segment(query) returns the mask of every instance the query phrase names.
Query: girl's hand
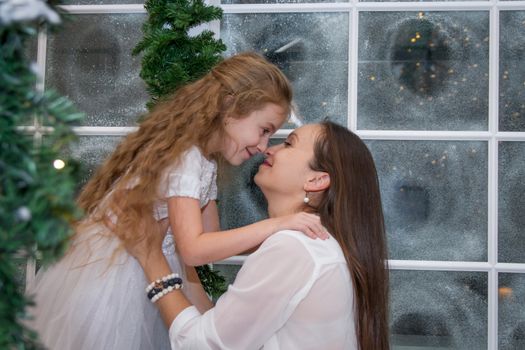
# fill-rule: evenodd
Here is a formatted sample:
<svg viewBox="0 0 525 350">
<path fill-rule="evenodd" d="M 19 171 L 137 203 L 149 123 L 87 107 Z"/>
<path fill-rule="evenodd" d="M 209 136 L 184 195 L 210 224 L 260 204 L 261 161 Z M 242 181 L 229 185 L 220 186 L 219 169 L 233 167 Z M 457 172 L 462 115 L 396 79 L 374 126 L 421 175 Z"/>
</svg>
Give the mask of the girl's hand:
<svg viewBox="0 0 525 350">
<path fill-rule="evenodd" d="M 304 234 L 313 239 L 320 238 L 324 240 L 329 238 L 329 235 L 326 229 L 321 223 L 320 218 L 318 215 L 302 212 L 295 214 L 274 218 L 277 222 L 277 227 L 276 231 L 287 229 L 295 230 L 303 232 Z"/>
<path fill-rule="evenodd" d="M 131 255 L 137 259 L 143 268 L 147 265 L 149 259 L 158 257 L 159 256 L 163 256 L 162 247 L 162 243 L 169 227 L 169 219 L 164 219 L 157 222 L 156 226 L 151 228 L 146 238 L 134 244 L 124 244 L 125 248 L 128 252 Z"/>
</svg>

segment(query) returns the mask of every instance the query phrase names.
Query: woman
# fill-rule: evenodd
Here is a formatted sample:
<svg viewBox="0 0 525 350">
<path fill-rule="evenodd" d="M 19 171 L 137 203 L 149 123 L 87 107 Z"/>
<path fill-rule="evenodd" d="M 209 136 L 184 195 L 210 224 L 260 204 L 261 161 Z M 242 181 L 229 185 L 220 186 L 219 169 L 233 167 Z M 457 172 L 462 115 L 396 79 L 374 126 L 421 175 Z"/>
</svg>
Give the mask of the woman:
<svg viewBox="0 0 525 350">
<path fill-rule="evenodd" d="M 148 279 L 154 282 L 147 289 L 148 295 L 158 306 L 165 322 L 170 329 L 170 337 L 173 349 L 310 349 L 340 349 L 385 350 L 389 348 L 387 315 L 388 309 L 388 276 L 386 268 L 386 249 L 383 218 L 376 170 L 370 153 L 362 141 L 347 129 L 330 122 L 300 127 L 290 134 L 284 144 L 269 148 L 255 179 L 268 201 L 269 217 L 277 217 L 301 211 L 317 213 L 332 236 L 329 240 L 310 240 L 297 231 L 288 230 L 279 232 L 267 239 L 258 250 L 248 257 L 234 282 L 213 308 L 201 315 L 177 289 L 180 281 L 173 275 L 161 251 L 162 234 L 158 234 L 157 241 L 127 248 L 139 261 Z"/>
</svg>

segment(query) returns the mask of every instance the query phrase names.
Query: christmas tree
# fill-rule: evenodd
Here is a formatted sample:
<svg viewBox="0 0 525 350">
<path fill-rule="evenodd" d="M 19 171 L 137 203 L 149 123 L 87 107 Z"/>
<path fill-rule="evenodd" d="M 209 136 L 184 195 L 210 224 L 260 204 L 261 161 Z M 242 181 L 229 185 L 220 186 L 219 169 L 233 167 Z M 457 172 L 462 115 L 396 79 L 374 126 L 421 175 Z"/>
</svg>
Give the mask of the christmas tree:
<svg viewBox="0 0 525 350">
<path fill-rule="evenodd" d="M 222 19 L 222 8 L 206 5 L 203 0 L 146 0 L 145 7 L 149 14 L 148 19 L 143 25 L 144 39 L 134 48 L 133 55 L 143 53 L 140 77 L 145 81 L 152 100 L 150 106 L 163 97 L 172 93 L 179 87 L 200 78 L 222 59 L 221 54 L 226 48 L 222 41 L 214 38 L 214 33 L 209 30 L 204 30 L 192 36 L 191 31 L 205 26 L 209 21 Z"/>
<path fill-rule="evenodd" d="M 145 7 L 149 15 L 147 20 L 143 26 L 144 38 L 134 49 L 133 54 L 143 54 L 142 63 L 141 77 L 146 83 L 151 99 L 147 107 L 152 107 L 155 103 L 173 92 L 181 86 L 198 79 L 211 70 L 222 58 L 221 53 L 227 49 L 222 41 L 214 38 L 214 32 L 207 30 L 197 31 L 211 21 L 222 19 L 222 9 L 207 5 L 201 0 L 146 0 Z M 215 298 L 221 295 L 225 290 L 225 279 L 215 271 L 211 270 L 209 266 L 205 265 L 197 268 L 197 272 L 206 292 Z M 196 32 L 193 36 L 192 31 Z"/>
<path fill-rule="evenodd" d="M 59 157 L 60 151 L 76 137 L 69 127 L 82 117 L 73 107 L 70 101 L 54 92 L 41 92 L 36 89 L 38 71 L 25 56 L 27 41 L 36 36 L 38 27 L 46 24 L 55 25 L 61 21 L 59 15 L 42 0 L 1 0 L 0 6 L 0 221 L 0 349 L 39 349 L 36 335 L 23 325 L 23 320 L 26 316 L 26 308 L 32 301 L 24 295 L 23 282 L 20 277 L 20 262 L 38 258 L 43 265 L 59 258 L 65 249 L 68 237 L 72 234 L 71 223 L 80 218 L 80 213 L 75 204 L 76 166 L 71 160 Z M 29 130 L 24 130 L 23 125 L 30 125 Z"/>
</svg>

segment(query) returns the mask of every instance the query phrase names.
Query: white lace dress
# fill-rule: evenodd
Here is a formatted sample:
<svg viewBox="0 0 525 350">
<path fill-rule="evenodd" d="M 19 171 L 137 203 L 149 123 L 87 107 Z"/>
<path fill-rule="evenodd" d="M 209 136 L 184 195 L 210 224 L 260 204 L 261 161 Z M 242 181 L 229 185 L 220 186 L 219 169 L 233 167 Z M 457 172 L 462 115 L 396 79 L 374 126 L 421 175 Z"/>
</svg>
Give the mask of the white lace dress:
<svg viewBox="0 0 525 350">
<path fill-rule="evenodd" d="M 130 350 L 136 349 L 153 350 L 170 349 L 168 333 L 155 306 L 148 300 L 144 291 L 147 282 L 138 263 L 124 251 L 112 255 L 119 244 L 117 237 L 104 235 L 106 229 L 100 225 L 91 225 L 73 242 L 71 251 L 57 263 L 44 270 L 39 271 L 33 283 L 27 286 L 27 294 L 34 297 L 36 304 L 30 311 L 34 318 L 28 325 L 39 332 L 40 339 L 47 348 L 54 350 Z M 167 198 L 176 196 L 189 197 L 199 199 L 202 208 L 211 200 L 216 199 L 217 192 L 216 181 L 216 163 L 205 158 L 197 147 L 192 147 L 182 156 L 179 164 L 168 169 L 163 176 L 159 188 L 159 199 L 155 206 L 155 215 L 158 220 L 168 216 Z M 176 253 L 172 235 L 167 235 L 163 245 L 163 250 L 173 270 L 183 272 L 182 263 Z"/>
</svg>

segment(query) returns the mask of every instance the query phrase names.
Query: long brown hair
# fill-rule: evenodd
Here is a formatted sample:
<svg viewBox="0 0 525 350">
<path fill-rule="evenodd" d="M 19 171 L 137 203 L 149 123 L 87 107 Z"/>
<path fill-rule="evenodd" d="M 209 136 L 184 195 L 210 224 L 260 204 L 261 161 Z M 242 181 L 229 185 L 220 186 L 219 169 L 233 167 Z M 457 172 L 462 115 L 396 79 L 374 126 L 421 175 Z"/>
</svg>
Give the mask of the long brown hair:
<svg viewBox="0 0 525 350">
<path fill-rule="evenodd" d="M 279 104 L 288 115 L 291 109 L 292 91 L 289 81 L 279 69 L 256 53 L 243 53 L 231 57 L 221 62 L 202 78 L 177 90 L 174 95 L 161 102 L 154 108 L 140 125 L 138 130 L 126 137 L 85 186 L 78 198 L 78 204 L 87 214 L 90 222 L 106 222 L 105 218 L 108 213 L 118 214 L 118 220 L 112 230 L 121 240 L 131 243 L 136 242 L 146 237 L 147 228 L 154 223 L 153 206 L 159 195 L 158 191 L 159 181 L 164 170 L 178 160 L 182 153 L 194 145 L 200 147 L 209 157 L 213 150 L 207 150 L 207 143 L 215 133 L 224 133 L 223 122 L 225 117 L 241 118 L 269 103 Z M 112 196 L 106 196 L 113 190 Z"/>
<path fill-rule="evenodd" d="M 313 204 L 320 216 L 323 224 L 340 244 L 349 268 L 354 288 L 355 300 L 355 320 L 357 337 L 360 350 L 389 350 L 388 321 L 388 280 L 386 240 L 378 177 L 371 153 L 359 137 L 347 129 L 332 122 L 326 121 L 321 123 L 322 129 L 314 147 L 314 158 L 310 166 L 313 170 L 327 172 L 330 176 L 330 186 Z"/>
</svg>

